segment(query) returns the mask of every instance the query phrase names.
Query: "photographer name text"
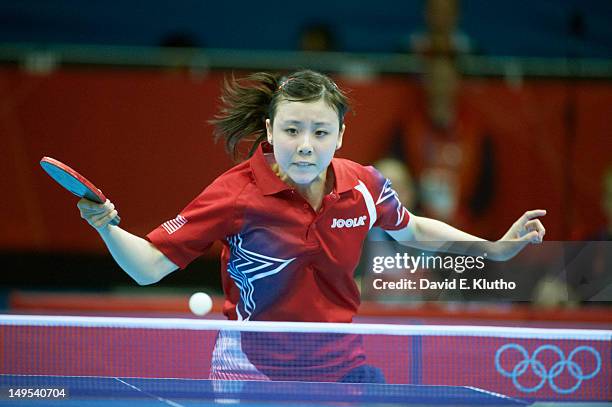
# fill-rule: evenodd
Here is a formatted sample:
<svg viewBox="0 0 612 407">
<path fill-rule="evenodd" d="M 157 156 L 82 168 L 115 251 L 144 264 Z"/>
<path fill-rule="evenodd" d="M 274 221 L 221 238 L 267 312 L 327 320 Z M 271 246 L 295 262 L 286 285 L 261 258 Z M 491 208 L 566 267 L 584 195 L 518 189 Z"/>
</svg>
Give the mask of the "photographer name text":
<svg viewBox="0 0 612 407">
<path fill-rule="evenodd" d="M 470 279 L 463 278 L 451 279 L 445 279 L 442 281 L 434 281 L 423 278 L 416 280 L 412 280 L 404 278 L 396 281 L 387 281 L 380 278 L 372 280 L 373 288 L 377 290 L 468 290 L 512 290 L 516 289 L 516 283 L 512 281 L 506 281 L 503 279 L 489 280 L 484 278 Z"/>
</svg>

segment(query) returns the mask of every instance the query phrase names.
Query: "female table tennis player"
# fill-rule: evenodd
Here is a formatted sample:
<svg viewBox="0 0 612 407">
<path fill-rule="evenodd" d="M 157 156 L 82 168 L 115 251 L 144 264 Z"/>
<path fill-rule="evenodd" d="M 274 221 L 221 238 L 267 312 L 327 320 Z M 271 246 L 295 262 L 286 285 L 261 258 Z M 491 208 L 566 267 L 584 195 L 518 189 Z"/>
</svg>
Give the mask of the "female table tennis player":
<svg viewBox="0 0 612 407">
<path fill-rule="evenodd" d="M 224 313 L 231 320 L 350 322 L 358 307 L 360 298 L 353 276 L 367 232 L 373 225 L 385 229 L 396 241 L 425 250 L 438 250 L 441 242 L 474 241 L 464 254 L 478 256 L 487 251 L 489 260 L 506 260 L 517 254 L 526 244 L 542 242 L 546 230 L 538 218 L 546 214 L 545 210 L 533 210 L 524 213 L 498 242 L 489 242 L 432 219 L 412 215 L 400 202 L 390 184 L 376 169 L 333 156 L 342 145 L 346 129 L 344 117 L 349 108 L 346 96 L 329 77 L 312 71 L 299 71 L 282 78 L 263 72 L 225 83 L 220 112 L 213 122 L 216 126 L 216 139 L 223 139 L 229 152 L 236 155 L 244 142 L 250 142 L 249 158 L 221 175 L 173 219 L 162 224 L 143 239 L 109 223 L 118 214 L 112 203 L 97 204 L 83 199 L 77 203 L 82 217 L 98 231 L 117 263 L 139 284 L 155 283 L 174 270 L 185 267 L 219 239 L 223 243 L 222 262 L 223 287 L 225 295 Z M 364 369 L 363 359 L 349 342 L 356 340 L 348 334 L 345 338 L 346 349 L 354 349 L 343 356 L 352 360 L 327 379 L 350 381 L 382 381 L 377 373 Z"/>
</svg>

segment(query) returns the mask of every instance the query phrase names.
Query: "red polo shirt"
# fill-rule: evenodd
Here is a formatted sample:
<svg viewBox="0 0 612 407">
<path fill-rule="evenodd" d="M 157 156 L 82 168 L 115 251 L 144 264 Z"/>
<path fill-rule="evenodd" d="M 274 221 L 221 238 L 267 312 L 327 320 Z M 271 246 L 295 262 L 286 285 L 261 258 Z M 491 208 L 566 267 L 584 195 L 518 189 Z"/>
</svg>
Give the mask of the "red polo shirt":
<svg viewBox="0 0 612 407">
<path fill-rule="evenodd" d="M 366 167 L 345 159 L 333 158 L 331 165 L 335 178 L 334 190 L 324 197 L 320 210 L 316 211 L 290 186 L 282 181 L 270 168 L 274 160 L 270 145 L 264 142 L 250 159 L 234 167 L 219 177 L 172 220 L 164 223 L 147 235 L 148 239 L 173 262 L 183 268 L 207 250 L 214 241 L 219 240 L 223 242 L 222 263 L 223 288 L 225 295 L 224 313 L 231 319 L 286 321 L 350 322 L 359 305 L 359 292 L 353 277 L 368 230 L 374 226 L 390 230 L 402 229 L 408 225 L 411 216 L 399 201 L 389 182 L 372 167 Z"/>
</svg>

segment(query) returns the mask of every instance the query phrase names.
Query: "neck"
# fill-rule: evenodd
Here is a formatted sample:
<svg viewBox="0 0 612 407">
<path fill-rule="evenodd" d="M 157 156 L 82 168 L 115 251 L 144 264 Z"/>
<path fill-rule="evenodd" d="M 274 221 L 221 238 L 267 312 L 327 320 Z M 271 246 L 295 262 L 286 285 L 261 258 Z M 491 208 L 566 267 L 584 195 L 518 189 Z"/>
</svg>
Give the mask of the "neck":
<svg viewBox="0 0 612 407">
<path fill-rule="evenodd" d="M 294 187 L 297 192 L 316 210 L 320 208 L 323 197 L 326 193 L 327 175 L 328 170 L 326 169 L 321 173 L 310 183 L 306 185 L 297 184 L 293 183 L 291 179 L 283 180 L 290 185 Z"/>
<path fill-rule="evenodd" d="M 329 167 L 322 171 L 310 184 L 296 184 L 290 177 L 285 174 L 280 172 L 278 165 L 274 165 L 273 169 L 280 179 L 295 189 L 311 206 L 316 212 L 320 209 L 324 196 L 332 191 L 334 182 L 333 176 L 328 176 L 329 171 Z"/>
</svg>

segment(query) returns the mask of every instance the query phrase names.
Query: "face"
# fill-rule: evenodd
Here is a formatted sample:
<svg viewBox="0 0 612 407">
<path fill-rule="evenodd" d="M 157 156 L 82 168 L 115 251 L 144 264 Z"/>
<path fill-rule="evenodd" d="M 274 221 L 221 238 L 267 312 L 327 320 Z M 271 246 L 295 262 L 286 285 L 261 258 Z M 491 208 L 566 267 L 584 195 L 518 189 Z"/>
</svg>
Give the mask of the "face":
<svg viewBox="0 0 612 407">
<path fill-rule="evenodd" d="M 337 112 L 322 99 L 314 102 L 302 102 L 282 101 L 278 104 L 273 123 L 268 119 L 266 123 L 268 141 L 272 144 L 276 161 L 279 166 L 281 178 L 288 177 L 291 182 L 299 186 L 307 186 L 315 182 L 323 180 L 325 172 L 331 161 L 336 150 L 341 147 L 345 125 L 340 126 Z"/>
</svg>

